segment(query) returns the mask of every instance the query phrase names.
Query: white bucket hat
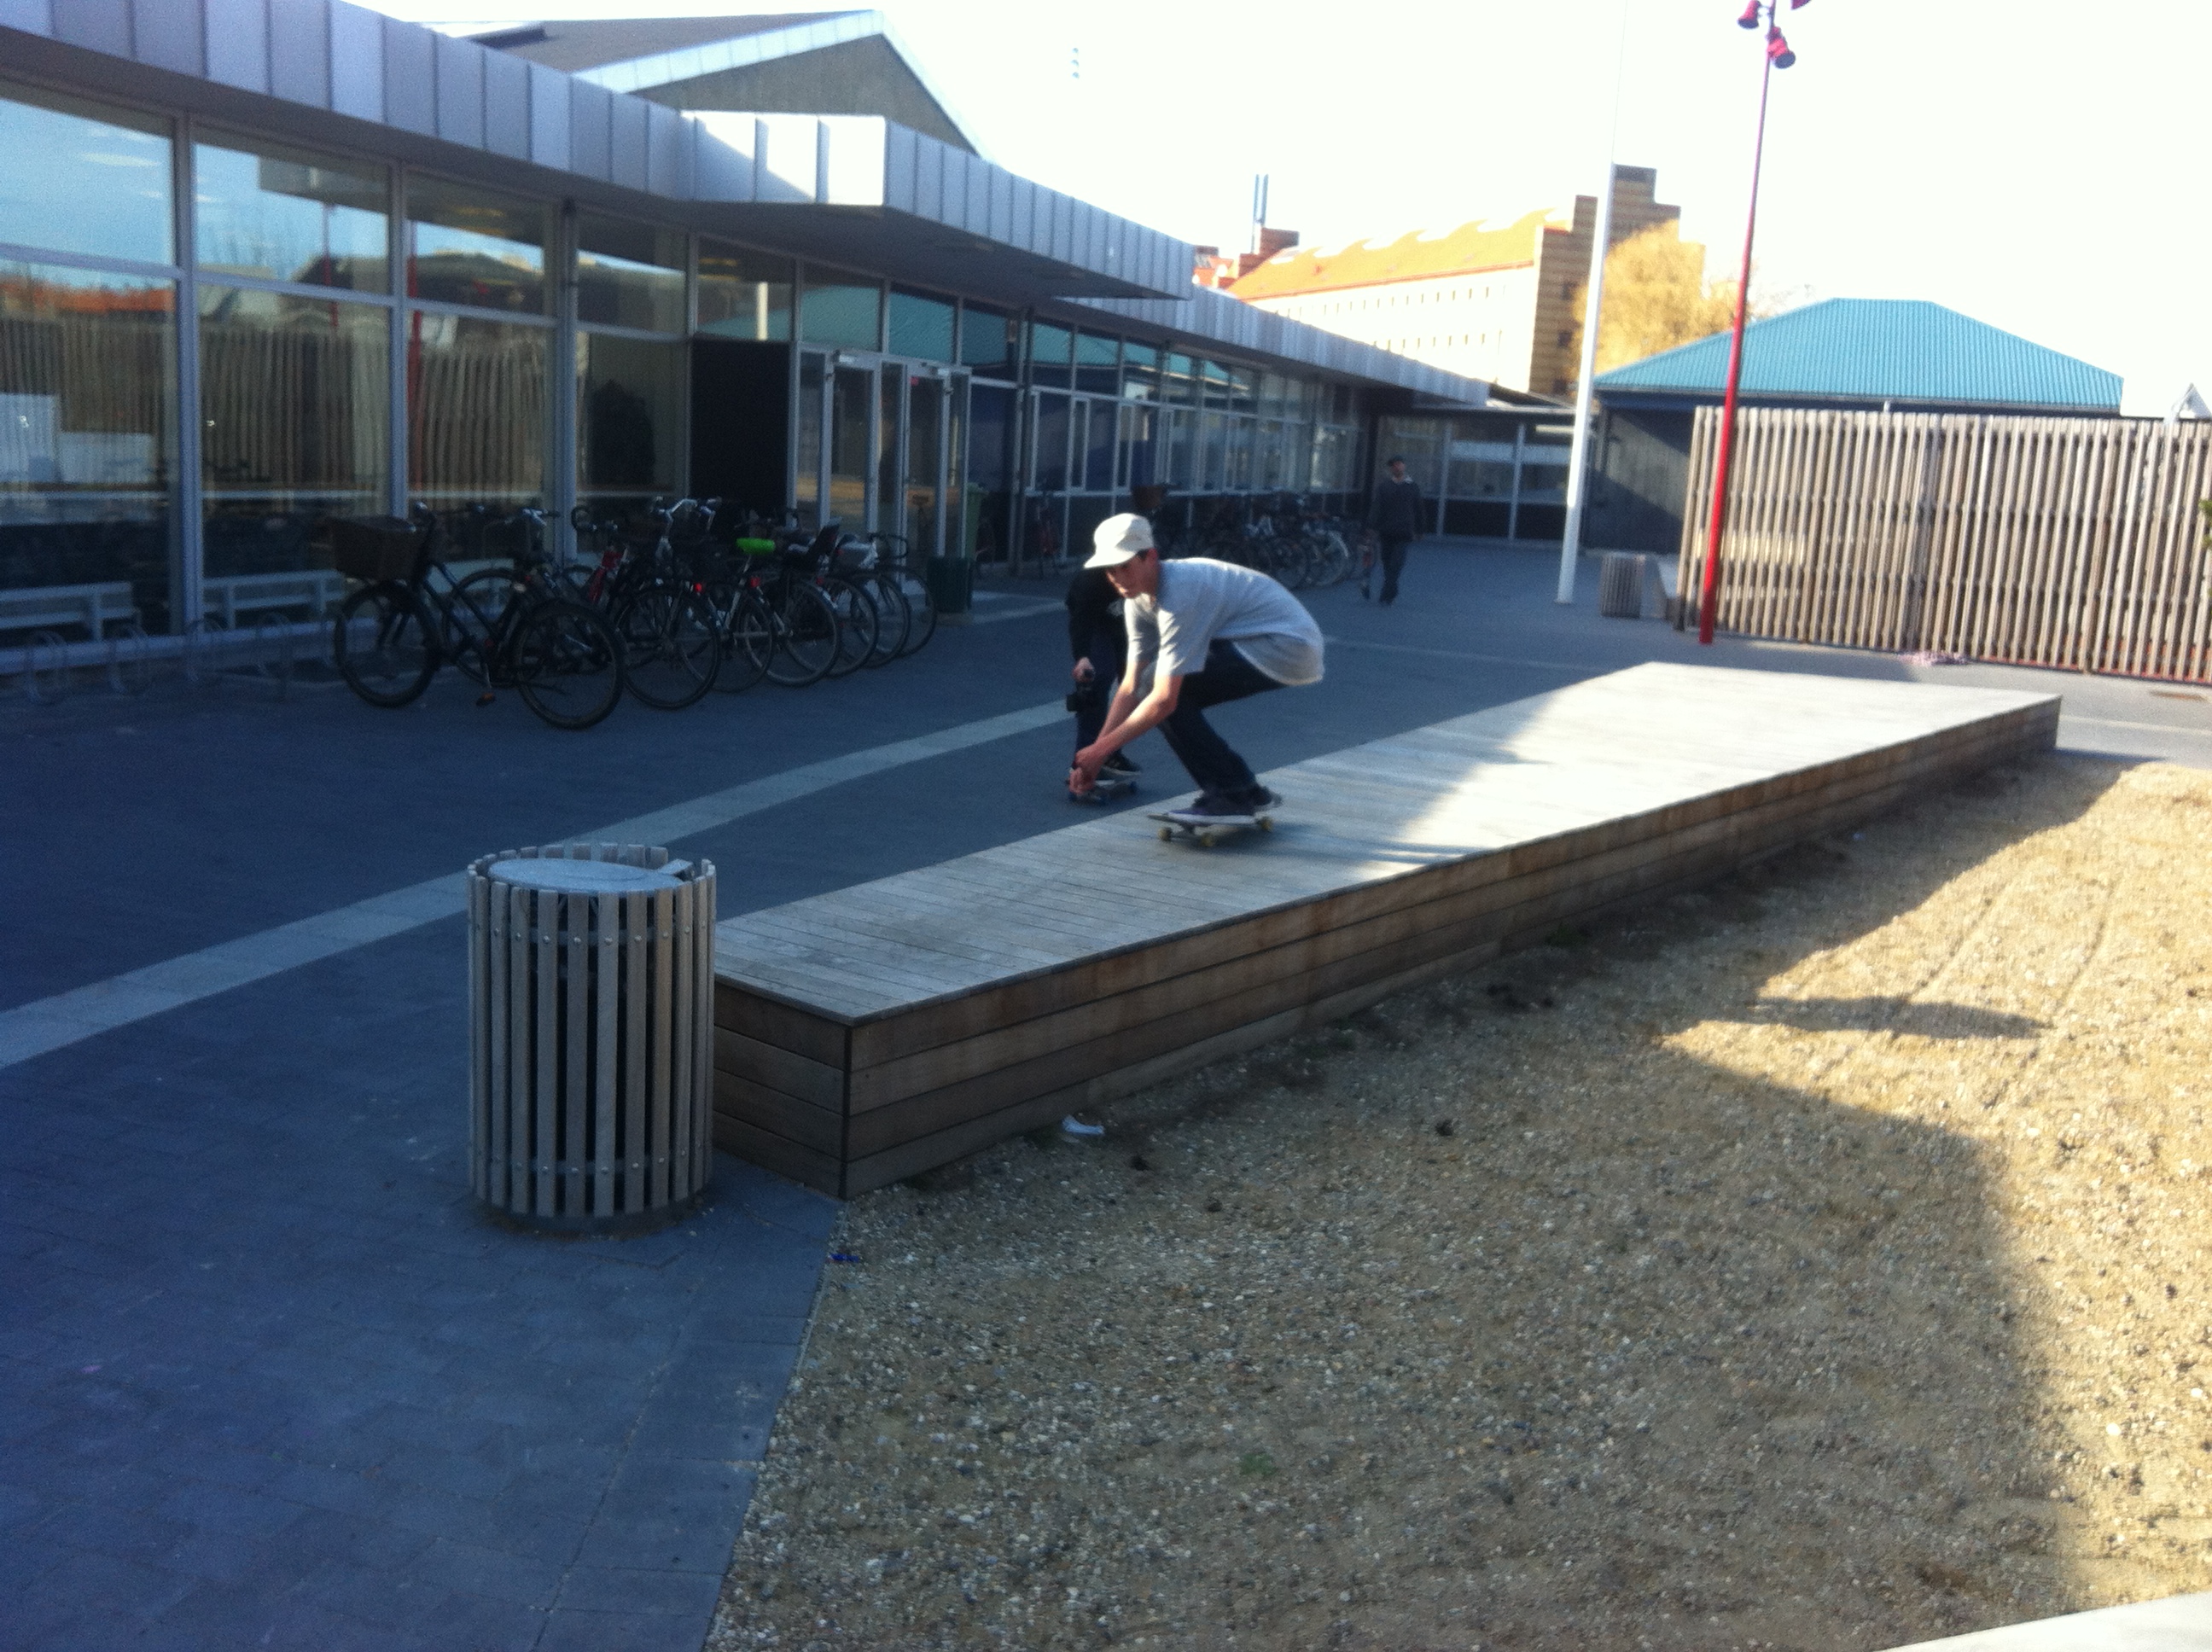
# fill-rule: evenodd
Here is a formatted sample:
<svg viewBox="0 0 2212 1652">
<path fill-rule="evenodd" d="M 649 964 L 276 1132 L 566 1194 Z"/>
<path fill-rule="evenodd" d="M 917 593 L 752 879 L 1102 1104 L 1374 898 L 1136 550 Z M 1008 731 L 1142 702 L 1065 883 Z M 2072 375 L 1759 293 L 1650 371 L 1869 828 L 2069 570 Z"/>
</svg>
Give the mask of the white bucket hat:
<svg viewBox="0 0 2212 1652">
<path fill-rule="evenodd" d="M 1126 563 L 1156 546 L 1149 520 L 1144 516 L 1126 513 L 1106 519 L 1093 531 L 1094 552 L 1084 566 L 1087 568 L 1105 568 Z"/>
</svg>

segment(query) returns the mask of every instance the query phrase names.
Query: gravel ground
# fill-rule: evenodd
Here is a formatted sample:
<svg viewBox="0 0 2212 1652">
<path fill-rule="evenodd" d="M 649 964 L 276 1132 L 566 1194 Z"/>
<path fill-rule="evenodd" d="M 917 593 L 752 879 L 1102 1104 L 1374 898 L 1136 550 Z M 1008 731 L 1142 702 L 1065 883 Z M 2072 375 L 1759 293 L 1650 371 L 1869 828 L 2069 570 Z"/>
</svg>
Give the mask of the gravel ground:
<svg viewBox="0 0 2212 1652">
<path fill-rule="evenodd" d="M 709 1647 L 1470 1649 L 1870 1648 L 2212 1585 L 2212 1281 L 2205 1277 L 2212 1073 L 2212 774 L 2056 757 L 1980 780 L 1663 907 L 1383 1004 L 1333 1029 L 1206 1071 L 1117 1105 L 1103 1148 L 1025 1139 L 852 1205 L 732 1565 Z"/>
</svg>

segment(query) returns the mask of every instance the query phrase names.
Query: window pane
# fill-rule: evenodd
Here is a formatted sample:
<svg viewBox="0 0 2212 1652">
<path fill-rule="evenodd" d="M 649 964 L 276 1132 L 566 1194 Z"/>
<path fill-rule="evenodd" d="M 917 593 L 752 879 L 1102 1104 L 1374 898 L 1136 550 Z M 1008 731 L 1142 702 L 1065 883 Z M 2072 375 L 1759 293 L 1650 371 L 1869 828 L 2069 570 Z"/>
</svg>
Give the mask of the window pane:
<svg viewBox="0 0 2212 1652">
<path fill-rule="evenodd" d="M 806 271 L 801 308 L 801 332 L 804 342 L 873 350 L 880 347 L 881 286 L 871 277 L 810 265 Z"/>
<path fill-rule="evenodd" d="M 543 502 L 548 438 L 548 381 L 551 332 L 544 327 L 456 315 L 414 313 L 407 318 L 410 493 L 441 510 L 478 501 L 498 507 Z"/>
<path fill-rule="evenodd" d="M 0 101 L 0 154 L 9 158 L 0 168 L 0 240 L 73 252 L 167 264 L 173 261 L 171 149 L 166 123 L 71 99 L 13 91 Z"/>
<path fill-rule="evenodd" d="M 579 321 L 665 332 L 684 331 L 684 238 L 682 232 L 586 213 L 578 220 L 577 301 Z"/>
<path fill-rule="evenodd" d="M 959 361 L 979 370 L 1000 377 L 1012 377 L 1010 319 L 1004 313 L 973 304 L 964 307 L 962 313 Z"/>
<path fill-rule="evenodd" d="M 384 308 L 205 284 L 199 290 L 206 607 L 229 623 L 269 611 L 317 617 L 326 597 L 311 584 L 260 576 L 328 566 L 328 556 L 310 543 L 318 525 L 330 515 L 381 514 L 387 507 L 390 319 Z"/>
<path fill-rule="evenodd" d="M 826 359 L 817 352 L 800 353 L 798 432 L 796 444 L 795 508 L 799 525 L 811 530 L 818 526 L 821 489 L 821 469 L 824 444 L 823 404 Z"/>
<path fill-rule="evenodd" d="M 579 495 L 599 500 L 675 494 L 681 490 L 687 346 L 677 342 L 663 343 L 583 333 L 575 338 Z"/>
<path fill-rule="evenodd" d="M 408 184 L 407 288 L 409 295 L 439 301 L 542 314 L 545 307 L 544 258 L 548 212 L 544 206 L 435 179 L 416 178 Z"/>
<path fill-rule="evenodd" d="M 1070 384 L 1070 362 L 1073 338 L 1072 330 L 1038 321 L 1031 325 L 1030 355 L 1034 383 L 1064 387 Z"/>
<path fill-rule="evenodd" d="M 990 561 L 1006 554 L 1012 524 L 1013 446 L 1016 426 L 1016 392 L 1001 386 L 978 384 L 971 389 L 969 434 L 966 454 L 969 503 L 966 531 L 972 553 L 978 561 Z"/>
<path fill-rule="evenodd" d="M 1175 405 L 1193 405 L 1196 397 L 1196 364 L 1190 356 L 1170 351 L 1166 356 L 1163 380 L 1163 399 Z"/>
<path fill-rule="evenodd" d="M 945 362 L 953 361 L 954 307 L 951 302 L 894 290 L 889 300 L 889 348 L 891 354 L 933 361 Z"/>
<path fill-rule="evenodd" d="M 790 339 L 793 268 L 791 262 L 713 240 L 702 240 L 699 250 L 697 331 L 715 336 L 764 342 Z"/>
<path fill-rule="evenodd" d="M 1194 484 L 1196 471 L 1194 452 L 1195 413 L 1179 410 L 1166 416 L 1172 421 L 1169 443 L 1168 465 L 1160 480 L 1176 487 L 1189 489 Z"/>
<path fill-rule="evenodd" d="M 349 166 L 308 153 L 265 145 L 247 149 L 205 143 L 196 145 L 194 161 L 196 258 L 202 270 L 373 292 L 388 291 L 386 182 L 381 169 Z"/>
<path fill-rule="evenodd" d="M 869 482 L 869 434 L 878 411 L 875 403 L 875 374 L 866 367 L 836 367 L 831 383 L 831 410 L 830 431 L 830 491 L 825 520 L 838 519 L 851 531 L 866 529 Z"/>
<path fill-rule="evenodd" d="M 96 635 L 107 623 L 136 616 L 149 632 L 170 629 L 169 491 L 172 483 L 175 288 L 169 282 L 38 265 L 0 265 L 0 588 L 78 587 L 32 629 L 52 629 L 72 639 Z M 25 637 L 0 632 L 13 645 Z"/>
<path fill-rule="evenodd" d="M 1090 403 L 1091 419 L 1088 431 L 1085 485 L 1092 491 L 1112 491 L 1115 485 L 1113 472 L 1118 407 L 1115 403 L 1101 400 Z"/>
<path fill-rule="evenodd" d="M 1056 492 L 1066 489 L 1068 474 L 1068 446 L 1071 432 L 1071 414 L 1068 396 L 1044 392 L 1036 398 L 1034 486 L 1042 491 Z"/>
<path fill-rule="evenodd" d="M 1158 351 L 1152 346 L 1127 341 L 1123 345 L 1123 394 L 1130 398 L 1152 399 L 1158 396 L 1159 382 Z"/>
<path fill-rule="evenodd" d="M 1077 389 L 1109 395 L 1120 394 L 1120 340 L 1115 337 L 1080 332 L 1077 335 L 1075 352 Z"/>
</svg>

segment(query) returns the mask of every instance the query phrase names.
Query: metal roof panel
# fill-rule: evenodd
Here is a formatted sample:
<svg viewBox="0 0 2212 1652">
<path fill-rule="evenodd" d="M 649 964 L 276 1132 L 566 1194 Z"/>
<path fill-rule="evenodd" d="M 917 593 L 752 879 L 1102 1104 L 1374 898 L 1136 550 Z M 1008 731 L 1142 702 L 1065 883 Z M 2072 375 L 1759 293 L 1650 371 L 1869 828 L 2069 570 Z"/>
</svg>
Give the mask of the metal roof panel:
<svg viewBox="0 0 2212 1652">
<path fill-rule="evenodd" d="M 2118 410 L 2123 380 L 2117 375 L 1928 301 L 1831 299 L 1747 325 L 1741 390 L 1746 395 Z M 1722 332 L 1600 374 L 1594 382 L 1598 392 L 1673 392 L 1719 395 L 1724 389 L 1730 336 Z"/>
</svg>

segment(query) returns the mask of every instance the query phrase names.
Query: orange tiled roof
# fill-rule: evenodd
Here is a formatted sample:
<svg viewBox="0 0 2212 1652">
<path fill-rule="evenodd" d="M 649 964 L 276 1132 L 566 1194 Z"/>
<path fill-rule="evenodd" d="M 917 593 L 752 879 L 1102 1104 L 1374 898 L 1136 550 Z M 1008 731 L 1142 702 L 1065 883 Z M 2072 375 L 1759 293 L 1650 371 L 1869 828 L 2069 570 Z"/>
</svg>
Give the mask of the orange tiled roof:
<svg viewBox="0 0 2212 1652">
<path fill-rule="evenodd" d="M 1378 246 L 1363 240 L 1341 248 L 1300 248 L 1288 250 L 1253 270 L 1230 289 L 1239 298 L 1248 301 L 1530 264 L 1535 259 L 1538 240 L 1553 215 L 1538 209 L 1500 228 L 1479 219 L 1434 237 L 1419 229 Z"/>
</svg>

